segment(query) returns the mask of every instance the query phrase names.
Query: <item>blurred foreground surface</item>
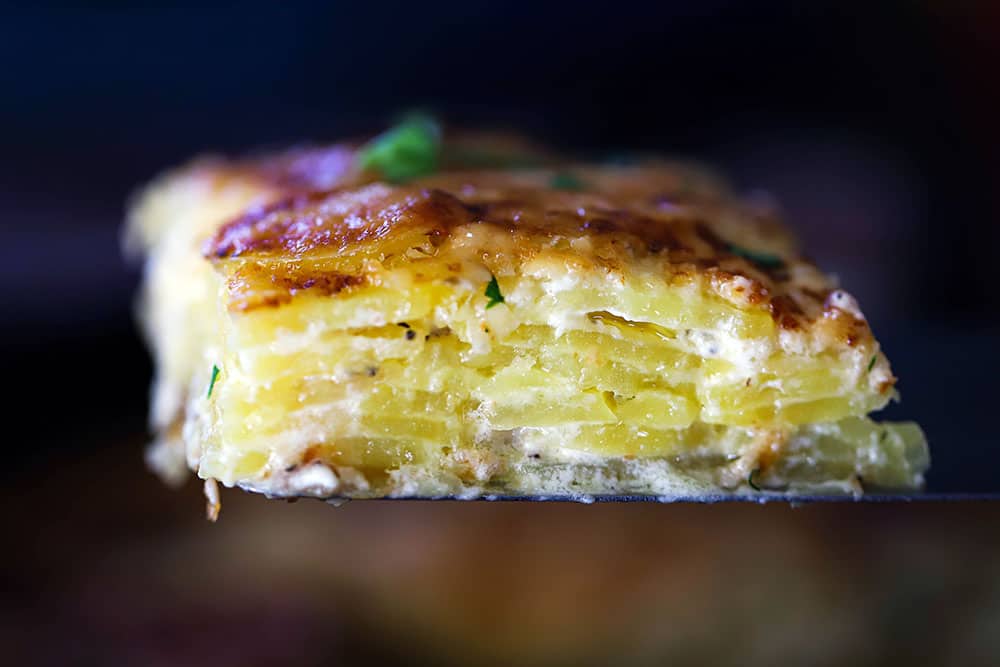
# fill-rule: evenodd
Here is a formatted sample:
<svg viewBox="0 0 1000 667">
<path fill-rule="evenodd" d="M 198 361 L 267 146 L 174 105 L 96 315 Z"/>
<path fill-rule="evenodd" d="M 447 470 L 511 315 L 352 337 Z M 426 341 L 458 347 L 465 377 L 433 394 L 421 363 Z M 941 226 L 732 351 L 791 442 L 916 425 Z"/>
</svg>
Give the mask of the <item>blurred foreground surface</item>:
<svg viewBox="0 0 1000 667">
<path fill-rule="evenodd" d="M 16 483 L 2 511 L 12 541 L 0 556 L 5 592 L 0 603 L 0 640 L 8 664 L 190 665 L 449 664 L 762 664 L 919 664 L 994 665 L 1000 658 L 1000 506 L 990 504 L 783 506 L 719 505 L 713 506 L 354 502 L 337 509 L 312 500 L 291 504 L 225 491 L 219 524 L 204 521 L 199 487 L 192 482 L 179 493 L 165 488 L 142 468 L 138 440 Z"/>
</svg>

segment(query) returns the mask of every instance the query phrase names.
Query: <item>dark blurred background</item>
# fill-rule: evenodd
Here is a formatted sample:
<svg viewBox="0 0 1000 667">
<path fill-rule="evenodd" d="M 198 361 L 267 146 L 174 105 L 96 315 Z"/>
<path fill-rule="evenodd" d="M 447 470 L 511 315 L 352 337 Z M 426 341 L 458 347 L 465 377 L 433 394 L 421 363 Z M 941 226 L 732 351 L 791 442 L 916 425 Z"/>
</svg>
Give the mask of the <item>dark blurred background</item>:
<svg viewBox="0 0 1000 667">
<path fill-rule="evenodd" d="M 4 485 L 12 495 L 6 509 L 33 538 L 4 569 L 13 591 L 3 613 L 36 630 L 52 605 L 61 606 L 65 628 L 92 614 L 79 588 L 110 586 L 111 579 L 52 578 L 84 542 L 110 573 L 122 543 L 139 555 L 121 567 L 142 570 L 151 540 L 202 533 L 194 490 L 173 496 L 142 470 L 141 458 L 150 364 L 132 322 L 132 301 L 139 270 L 123 261 L 118 243 L 129 193 L 163 169 L 202 152 L 228 152 L 378 130 L 399 110 L 425 106 L 456 123 L 518 128 L 559 146 L 595 154 L 652 149 L 717 163 L 748 195 L 778 198 L 809 253 L 859 297 L 901 380 L 902 403 L 889 408 L 888 417 L 919 420 L 929 435 L 933 460 L 928 489 L 937 492 L 1000 492 L 994 416 L 1000 360 L 1000 289 L 996 288 L 1000 133 L 996 73 L 1000 60 L 1000 4 L 985 1 L 814 2 L 772 1 L 493 3 L 468 1 L 437 3 L 65 3 L 37 2 L 0 9 L 0 226 L 0 338 L 8 394 Z M 778 525 L 790 544 L 807 539 L 788 522 L 844 531 L 855 539 L 901 522 L 921 530 L 912 513 L 958 532 L 958 544 L 979 545 L 976 535 L 996 535 L 998 513 L 987 506 L 789 510 L 785 508 L 591 508 L 602 516 L 673 527 L 711 518 L 723 525 Z M 383 504 L 310 521 L 353 523 L 379 516 L 395 523 L 474 520 L 475 509 L 404 509 Z M 67 543 L 45 525 L 103 526 L 99 513 L 131 529 L 86 529 Z M 241 525 L 248 535 L 261 535 L 251 516 L 302 516 L 241 499 L 250 508 Z M 950 573 L 977 554 L 944 551 L 929 558 Z M 996 628 L 1000 598 L 994 575 L 985 605 L 987 628 Z M 59 665 L 73 655 L 90 665 L 117 660 L 99 651 L 54 654 Z M 489 509 L 496 522 L 533 520 L 526 509 Z M 554 525 L 563 514 L 587 528 L 585 507 L 543 512 Z M 137 573 L 119 592 L 121 610 L 144 583 Z M 224 547 L 198 555 L 227 570 Z M 185 586 L 161 573 L 157 591 Z M 134 633 L 116 630 L 100 641 L 113 643 Z M 735 546 L 752 549 L 752 529 Z M 297 627 L 297 607 L 282 621 Z M 913 578 L 938 576 L 918 569 Z"/>
</svg>

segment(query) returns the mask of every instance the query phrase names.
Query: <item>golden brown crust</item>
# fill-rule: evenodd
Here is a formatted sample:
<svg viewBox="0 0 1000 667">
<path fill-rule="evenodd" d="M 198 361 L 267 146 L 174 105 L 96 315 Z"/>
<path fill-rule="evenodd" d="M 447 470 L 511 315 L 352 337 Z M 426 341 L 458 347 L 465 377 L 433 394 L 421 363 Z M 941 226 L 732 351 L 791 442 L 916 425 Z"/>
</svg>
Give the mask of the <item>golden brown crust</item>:
<svg viewBox="0 0 1000 667">
<path fill-rule="evenodd" d="M 399 234 L 409 227 L 425 226 L 431 235 L 443 234 L 455 226 L 469 222 L 469 216 L 461 202 L 440 190 L 429 190 L 409 192 L 373 185 L 353 192 L 311 193 L 290 197 L 244 215 L 222 227 L 206 248 L 206 253 L 217 258 L 231 258 L 267 255 L 279 255 L 289 258 L 300 258 L 318 250 L 336 253 L 345 251 L 354 246 L 373 243 L 391 234 Z"/>
<path fill-rule="evenodd" d="M 703 279 L 719 294 L 769 312 L 781 330 L 803 330 L 821 318 L 837 339 L 850 346 L 871 339 L 866 322 L 833 302 L 834 284 L 795 253 L 793 243 L 773 216 L 761 216 L 700 172 L 662 163 L 636 167 L 582 166 L 525 171 L 498 170 L 440 173 L 400 187 L 365 181 L 356 174 L 351 184 L 329 191 L 300 193 L 243 215 L 221 227 L 205 248 L 205 254 L 220 263 L 237 262 L 240 267 L 229 274 L 232 305 L 239 309 L 281 305 L 305 289 L 328 295 L 378 280 L 370 261 L 385 267 L 436 256 L 443 262 L 465 236 L 480 234 L 485 241 L 470 254 L 498 275 L 509 275 L 541 253 L 563 257 L 568 262 L 621 275 L 643 261 L 673 283 Z M 268 283 L 263 298 L 239 299 L 263 282 Z M 580 185 L 569 191 L 555 186 L 565 173 Z"/>
<path fill-rule="evenodd" d="M 337 188 L 322 193 L 306 188 L 261 209 L 250 211 L 222 227 L 206 249 L 206 254 L 221 258 L 281 252 L 297 258 L 323 247 L 341 250 L 396 231 L 417 217 L 435 227 L 450 230 L 462 225 L 480 223 L 498 225 L 519 236 L 530 235 L 550 239 L 565 234 L 615 236 L 629 243 L 628 250 L 647 254 L 668 251 L 673 264 L 692 260 L 704 266 L 718 255 L 728 254 L 729 243 L 712 228 L 711 217 L 722 214 L 742 216 L 749 231 L 787 248 L 792 244 L 786 235 L 741 212 L 725 192 L 705 182 L 695 186 L 689 171 L 678 167 L 654 166 L 638 168 L 577 168 L 567 172 L 550 170 L 457 172 L 439 174 L 405 186 L 393 187 L 374 185 L 364 188 L 365 176 L 357 174 L 344 177 Z M 572 173 L 581 183 L 580 191 L 561 190 L 551 184 L 564 173 Z M 256 166 L 257 174 L 280 172 L 278 164 L 270 162 Z"/>
</svg>

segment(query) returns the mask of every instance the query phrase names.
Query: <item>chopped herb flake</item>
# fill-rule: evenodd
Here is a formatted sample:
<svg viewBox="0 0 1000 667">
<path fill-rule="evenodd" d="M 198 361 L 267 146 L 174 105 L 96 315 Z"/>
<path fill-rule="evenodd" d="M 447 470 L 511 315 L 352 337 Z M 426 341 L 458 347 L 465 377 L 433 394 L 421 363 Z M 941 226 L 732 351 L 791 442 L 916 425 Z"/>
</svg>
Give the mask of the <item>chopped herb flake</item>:
<svg viewBox="0 0 1000 667">
<path fill-rule="evenodd" d="M 218 366 L 213 364 L 210 381 L 207 392 L 206 398 L 210 398 L 213 392 L 213 390 L 220 372 Z"/>
<path fill-rule="evenodd" d="M 434 172 L 438 167 L 441 149 L 441 131 L 436 121 L 429 116 L 422 114 L 410 114 L 399 124 L 378 136 L 361 148 L 358 155 L 358 163 L 362 170 L 375 172 L 388 181 L 394 183 L 402 182 Z"/>
<path fill-rule="evenodd" d="M 754 481 L 754 477 L 760 470 L 759 468 L 755 468 L 749 473 L 747 480 L 748 485 L 752 488 L 757 491 L 761 491 L 761 488 L 757 486 L 757 485 Z"/>
<path fill-rule="evenodd" d="M 734 244 L 728 244 L 728 250 L 733 254 L 744 258 L 763 268 L 778 268 L 783 266 L 784 262 L 779 256 L 764 252 L 747 249 Z"/>
<path fill-rule="evenodd" d="M 571 173 L 567 172 L 560 172 L 553 175 L 550 181 L 550 185 L 553 189 L 573 191 L 579 191 L 584 188 L 584 184 L 580 179 Z"/>
<path fill-rule="evenodd" d="M 485 291 L 485 295 L 489 300 L 486 309 L 490 309 L 498 304 L 505 302 L 505 299 L 500 290 L 496 277 L 492 276 L 490 281 L 486 287 Z"/>
<path fill-rule="evenodd" d="M 871 358 L 867 367 L 867 371 L 870 373 L 874 367 L 875 364 L 877 360 L 877 355 L 876 355 Z"/>
</svg>

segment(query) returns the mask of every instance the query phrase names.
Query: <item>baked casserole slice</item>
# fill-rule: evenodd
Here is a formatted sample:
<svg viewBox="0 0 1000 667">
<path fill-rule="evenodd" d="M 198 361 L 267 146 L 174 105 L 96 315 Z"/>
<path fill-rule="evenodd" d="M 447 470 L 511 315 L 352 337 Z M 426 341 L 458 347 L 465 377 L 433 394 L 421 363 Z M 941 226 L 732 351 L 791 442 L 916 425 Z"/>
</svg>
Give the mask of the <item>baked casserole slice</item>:
<svg viewBox="0 0 1000 667">
<path fill-rule="evenodd" d="M 646 494 L 664 498 L 725 494 L 853 493 L 919 488 L 929 461 L 924 436 L 914 423 L 879 424 L 866 417 L 893 398 L 895 379 L 855 299 L 799 255 L 774 213 L 735 198 L 717 178 L 701 169 L 654 160 L 633 164 L 584 164 L 564 161 L 515 141 L 468 136 L 442 141 L 435 127 L 413 121 L 366 144 L 299 150 L 248 161 L 203 161 L 168 175 L 147 188 L 132 212 L 132 237 L 148 256 L 142 312 L 158 365 L 152 422 L 159 435 L 149 458 L 169 478 L 190 467 L 202 478 L 274 496 L 365 497 L 593 496 Z"/>
</svg>

